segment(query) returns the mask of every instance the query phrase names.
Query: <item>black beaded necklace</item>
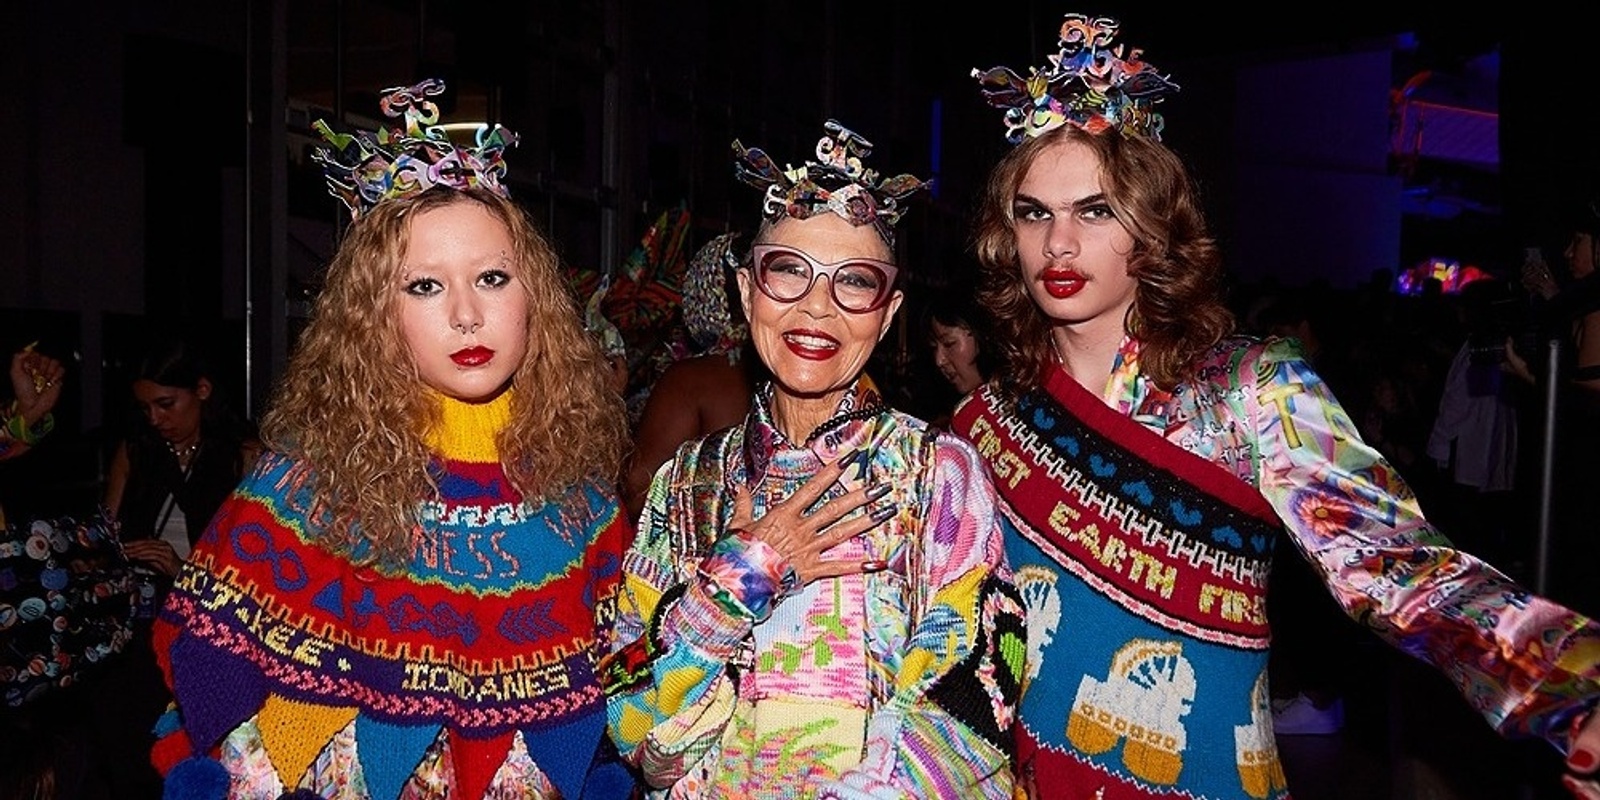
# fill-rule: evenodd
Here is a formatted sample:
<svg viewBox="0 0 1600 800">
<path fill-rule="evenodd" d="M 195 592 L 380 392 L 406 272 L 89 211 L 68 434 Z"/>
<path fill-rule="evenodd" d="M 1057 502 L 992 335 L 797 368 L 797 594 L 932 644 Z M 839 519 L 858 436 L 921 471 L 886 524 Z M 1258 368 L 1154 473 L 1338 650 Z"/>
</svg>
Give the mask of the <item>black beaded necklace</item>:
<svg viewBox="0 0 1600 800">
<path fill-rule="evenodd" d="M 847 412 L 838 415 L 817 426 L 804 441 L 809 442 L 853 420 L 865 420 L 876 416 L 886 410 L 886 406 L 880 403 L 875 403 Z"/>
</svg>

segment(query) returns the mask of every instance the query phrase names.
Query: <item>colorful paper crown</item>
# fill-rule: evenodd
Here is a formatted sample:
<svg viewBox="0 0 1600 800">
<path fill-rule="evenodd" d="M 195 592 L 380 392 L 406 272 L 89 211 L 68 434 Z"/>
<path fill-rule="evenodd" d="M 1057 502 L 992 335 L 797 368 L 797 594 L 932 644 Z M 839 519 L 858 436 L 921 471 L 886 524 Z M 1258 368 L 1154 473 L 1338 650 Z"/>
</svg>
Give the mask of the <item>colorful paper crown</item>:
<svg viewBox="0 0 1600 800">
<path fill-rule="evenodd" d="M 439 79 L 427 79 L 409 87 L 387 88 L 379 105 L 388 118 L 404 117 L 404 128 L 379 128 L 375 135 L 361 130 L 354 135 L 335 133 L 322 119 L 312 125 L 331 147 L 319 147 L 311 157 L 323 166 L 330 193 L 341 200 L 355 217 L 384 200 L 419 194 L 436 185 L 462 189 L 480 187 L 508 197 L 508 190 L 500 183 L 506 172 L 502 152 L 517 143 L 518 135 L 499 125 L 479 124 L 473 148 L 461 147 L 452 142 L 445 127 L 437 125 L 440 109 L 427 98 L 441 94 L 446 86 Z"/>
<path fill-rule="evenodd" d="M 1164 119 L 1152 107 L 1180 87 L 1140 58 L 1143 50 L 1133 49 L 1124 56 L 1124 45 L 1111 46 L 1121 24 L 1108 16 L 1094 19 L 1082 14 L 1066 14 L 1060 30 L 1060 52 L 1049 57 L 1048 68 L 1031 67 L 1027 79 L 1004 67 L 972 71 L 989 105 L 1003 109 L 1008 141 L 1015 145 L 1068 123 L 1094 134 L 1114 129 L 1126 136 L 1146 135 L 1159 141 Z"/>
<path fill-rule="evenodd" d="M 872 152 L 872 144 L 835 120 L 825 122 L 825 135 L 816 143 L 816 160 L 780 170 L 769 156 L 759 148 L 746 148 L 736 139 L 731 146 L 736 154 L 735 171 L 740 180 L 765 192 L 763 215 L 766 220 L 775 221 L 785 216 L 802 219 L 824 212 L 833 212 L 856 226 L 873 224 L 888 243 L 893 243 L 892 229 L 903 213 L 900 201 L 929 184 L 906 173 L 880 181 L 878 171 L 864 167 L 861 160 Z"/>
</svg>

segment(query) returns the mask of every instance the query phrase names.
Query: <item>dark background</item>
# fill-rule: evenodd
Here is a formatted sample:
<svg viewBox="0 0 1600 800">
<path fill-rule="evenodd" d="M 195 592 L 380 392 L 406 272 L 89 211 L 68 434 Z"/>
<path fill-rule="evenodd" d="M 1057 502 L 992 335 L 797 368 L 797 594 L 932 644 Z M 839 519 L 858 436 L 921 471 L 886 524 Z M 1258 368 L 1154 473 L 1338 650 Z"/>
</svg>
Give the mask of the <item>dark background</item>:
<svg viewBox="0 0 1600 800">
<path fill-rule="evenodd" d="M 32 342 L 73 364 L 61 429 L 103 439 L 125 422 L 129 410 L 123 371 L 152 333 L 186 331 L 211 345 L 240 410 L 259 416 L 346 218 L 306 155 L 318 142 L 309 124 L 320 117 L 342 130 L 373 124 L 380 90 L 430 76 L 445 78 L 444 121 L 499 121 L 522 135 L 509 157 L 511 190 L 545 226 L 578 282 L 619 269 L 663 210 L 688 210 L 683 256 L 714 235 L 755 221 L 758 193 L 733 180 L 729 144 L 734 138 L 795 163 L 810 156 L 824 119 L 835 117 L 876 143 L 869 165 L 935 179 L 901 226 L 909 300 L 890 360 L 901 372 L 924 364 L 915 323 L 924 300 L 970 276 L 966 218 L 986 171 L 1005 149 L 998 112 L 984 105 L 969 74 L 974 67 L 1039 65 L 1056 50 L 1060 16 L 1069 9 L 1121 18 L 1121 37 L 1183 88 L 1163 105 L 1167 142 L 1190 162 L 1235 281 L 1347 288 L 1436 256 L 1509 274 L 1529 243 L 1557 258 L 1562 213 L 1594 186 L 1593 110 L 1587 100 L 1586 13 L 1533 4 L 1508 17 L 1421 12 L 1389 5 L 1239 11 L 1110 2 L 1094 8 L 1047 3 L 779 2 L 758 4 L 579 2 L 519 4 L 368 0 L 280 0 L 210 4 L 93 0 L 78 4 L 18 3 L 0 34 L 0 64 L 10 92 L 10 177 L 0 185 L 0 347 Z M 1410 83 L 1416 98 L 1489 121 L 1475 129 L 1436 123 L 1414 147 L 1396 146 L 1393 96 Z M 630 332 L 636 365 L 657 342 L 655 330 Z M 99 465 L 71 485 L 93 486 Z"/>
<path fill-rule="evenodd" d="M 577 280 L 620 268 L 660 212 L 681 206 L 689 212 L 686 249 L 756 220 L 758 193 L 733 180 L 729 144 L 735 138 L 794 163 L 810 157 L 824 119 L 834 116 L 878 145 L 869 163 L 888 175 L 906 171 L 937 181 L 902 223 L 901 257 L 909 272 L 907 309 L 885 366 L 910 380 L 927 367 L 915 323 L 919 306 L 969 275 L 966 217 L 986 171 L 1005 150 L 998 112 L 983 105 L 969 71 L 1004 64 L 1021 73 L 1055 51 L 1060 16 L 1069 10 L 1121 18 L 1121 37 L 1183 88 L 1162 106 L 1168 143 L 1189 161 L 1236 283 L 1344 289 L 1436 256 L 1510 275 L 1528 244 L 1558 260 L 1563 216 L 1598 185 L 1590 11 L 1579 4 L 1528 3 L 1471 12 L 1463 4 L 1425 12 L 1400 3 L 1226 7 L 1219 4 L 835 1 L 735 3 L 598 1 L 516 3 L 367 0 L 258 0 L 212 3 L 23 0 L 9 5 L 0 32 L 0 76 L 5 77 L 7 178 L 0 180 L 0 353 L 33 342 L 71 367 L 56 434 L 27 459 L 0 465 L 0 504 L 17 516 L 83 511 L 98 498 L 108 446 L 130 417 L 126 369 L 152 334 L 185 331 L 211 348 L 230 400 L 259 416 L 346 218 L 306 155 L 316 142 L 309 123 L 322 117 L 341 130 L 373 123 L 379 91 L 426 77 L 445 78 L 444 119 L 500 121 L 523 137 L 509 156 L 511 188 L 549 233 Z M 1541 777 L 1552 776 L 1548 751 L 1503 747 L 1432 674 L 1401 685 L 1381 679 L 1396 652 L 1371 651 L 1366 702 L 1400 704 L 1396 685 L 1425 713 L 1359 719 L 1379 769 L 1409 757 L 1399 740 L 1434 744 L 1437 766 L 1399 772 L 1414 782 L 1495 788 L 1529 761 Z M 1455 111 L 1397 147 L 1393 97 L 1410 84 L 1413 98 Z M 1336 775 L 1296 790 L 1305 797 L 1338 784 Z M 1340 313 L 1358 321 L 1371 310 L 1352 306 Z"/>
</svg>

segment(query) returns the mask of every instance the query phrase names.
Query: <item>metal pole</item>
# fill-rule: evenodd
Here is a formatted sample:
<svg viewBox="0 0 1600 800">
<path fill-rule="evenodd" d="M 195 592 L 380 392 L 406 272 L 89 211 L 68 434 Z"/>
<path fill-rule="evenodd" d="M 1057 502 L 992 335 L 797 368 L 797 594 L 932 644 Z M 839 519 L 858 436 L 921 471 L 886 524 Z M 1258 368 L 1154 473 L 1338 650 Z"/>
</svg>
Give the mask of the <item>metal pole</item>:
<svg viewBox="0 0 1600 800">
<path fill-rule="evenodd" d="M 1551 542 L 1554 520 L 1553 494 L 1554 488 L 1557 439 L 1557 414 L 1561 384 L 1564 380 L 1561 368 L 1563 339 L 1553 335 L 1547 342 L 1547 357 L 1545 390 L 1543 442 L 1540 470 L 1538 524 L 1534 589 L 1537 594 L 1544 595 L 1548 593 Z"/>
</svg>

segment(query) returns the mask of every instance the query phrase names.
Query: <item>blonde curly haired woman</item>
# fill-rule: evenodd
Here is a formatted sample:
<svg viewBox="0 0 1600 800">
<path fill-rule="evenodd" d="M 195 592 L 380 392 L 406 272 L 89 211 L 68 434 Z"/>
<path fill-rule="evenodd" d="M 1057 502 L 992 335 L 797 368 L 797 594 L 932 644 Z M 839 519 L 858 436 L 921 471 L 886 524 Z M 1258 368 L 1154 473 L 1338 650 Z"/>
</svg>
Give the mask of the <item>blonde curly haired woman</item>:
<svg viewBox="0 0 1600 800">
<path fill-rule="evenodd" d="M 563 283 L 553 249 L 499 186 L 494 171 L 459 172 L 498 159 L 498 151 L 457 160 L 457 170 L 418 170 L 437 182 L 360 205 L 261 429 L 268 449 L 196 546 L 158 620 L 157 644 L 177 702 L 159 727 L 154 761 L 167 773 L 167 791 L 193 796 L 441 797 L 565 797 L 626 795 L 629 786 L 621 768 L 603 774 L 604 704 L 593 666 L 609 646 L 609 625 L 628 528 L 613 485 L 627 437 L 622 400 Z M 391 94 L 390 106 L 434 93 L 424 84 Z M 398 140 L 410 159 L 427 155 L 414 142 Z"/>
</svg>

